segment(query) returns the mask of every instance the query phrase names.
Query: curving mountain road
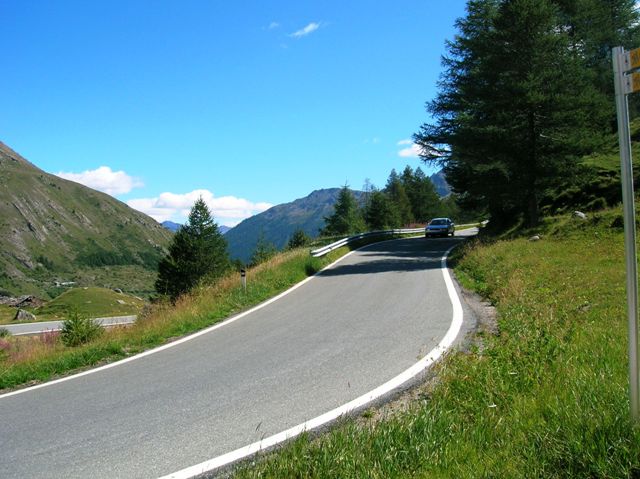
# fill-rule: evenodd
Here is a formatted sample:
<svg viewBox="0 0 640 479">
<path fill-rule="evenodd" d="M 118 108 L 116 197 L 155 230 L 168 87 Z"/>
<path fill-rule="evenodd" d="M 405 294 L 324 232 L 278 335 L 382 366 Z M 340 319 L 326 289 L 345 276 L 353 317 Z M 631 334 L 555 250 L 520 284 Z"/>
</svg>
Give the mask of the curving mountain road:
<svg viewBox="0 0 640 479">
<path fill-rule="evenodd" d="M 109 368 L 37 389 L 0 396 L 0 475 L 4 478 L 154 478 L 187 468 L 295 426 L 357 398 L 406 370 L 435 347 L 446 334 L 452 321 L 452 307 L 440 267 L 443 253 L 463 238 L 440 239 L 407 239 L 378 243 L 359 250 L 278 300 L 225 326 L 158 352 Z"/>
</svg>

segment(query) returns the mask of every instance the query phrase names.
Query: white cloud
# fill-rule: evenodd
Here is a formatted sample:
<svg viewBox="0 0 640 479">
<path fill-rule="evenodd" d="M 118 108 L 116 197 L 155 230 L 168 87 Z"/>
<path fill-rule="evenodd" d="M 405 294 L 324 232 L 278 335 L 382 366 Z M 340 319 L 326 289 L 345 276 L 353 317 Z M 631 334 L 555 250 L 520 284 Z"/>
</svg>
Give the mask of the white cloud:
<svg viewBox="0 0 640 479">
<path fill-rule="evenodd" d="M 272 21 L 267 28 L 268 30 L 272 30 L 280 27 L 280 25 L 278 22 Z"/>
<path fill-rule="evenodd" d="M 312 33 L 320 28 L 320 23 L 316 22 L 311 22 L 311 23 L 291 34 L 288 36 L 295 38 L 300 38 L 308 35 Z"/>
<path fill-rule="evenodd" d="M 397 145 L 400 146 L 405 146 L 405 148 L 400 149 L 398 152 L 398 156 L 405 158 L 418 158 L 422 152 L 422 148 L 418 145 L 412 142 L 412 140 L 406 139 L 398 142 Z"/>
<path fill-rule="evenodd" d="M 214 218 L 218 223 L 232 226 L 249 217 L 264 211 L 274 205 L 264 202 L 255 203 L 248 200 L 231 196 L 215 197 L 212 192 L 204 189 L 199 189 L 183 194 L 165 192 L 154 198 L 143 198 L 128 200 L 127 204 L 131 207 L 147 214 L 160 222 L 167 220 L 173 220 L 181 223 L 185 221 L 194 202 L 201 196 L 213 213 Z"/>
<path fill-rule="evenodd" d="M 140 179 L 130 176 L 123 171 L 112 171 L 110 167 L 105 166 L 101 166 L 94 170 L 87 170 L 81 173 L 65 172 L 57 172 L 56 176 L 82 184 L 89 187 L 106 193 L 113 196 L 115 195 L 128 193 L 135 188 L 143 187 L 144 185 Z"/>
</svg>

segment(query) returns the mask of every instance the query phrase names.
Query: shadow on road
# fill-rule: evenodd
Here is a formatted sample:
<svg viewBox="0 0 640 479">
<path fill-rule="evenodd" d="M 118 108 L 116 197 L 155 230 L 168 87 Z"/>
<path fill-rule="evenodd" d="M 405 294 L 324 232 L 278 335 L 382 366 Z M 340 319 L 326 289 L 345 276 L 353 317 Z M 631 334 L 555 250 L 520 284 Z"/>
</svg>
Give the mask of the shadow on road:
<svg viewBox="0 0 640 479">
<path fill-rule="evenodd" d="M 416 271 L 423 271 L 431 269 L 439 269 L 441 265 L 441 259 L 445 251 L 452 246 L 466 240 L 462 237 L 456 237 L 445 239 L 409 239 L 378 243 L 365 247 L 358 255 L 363 259 L 355 264 L 340 264 L 320 273 L 320 276 L 335 276 L 394 272 L 401 273 Z"/>
</svg>

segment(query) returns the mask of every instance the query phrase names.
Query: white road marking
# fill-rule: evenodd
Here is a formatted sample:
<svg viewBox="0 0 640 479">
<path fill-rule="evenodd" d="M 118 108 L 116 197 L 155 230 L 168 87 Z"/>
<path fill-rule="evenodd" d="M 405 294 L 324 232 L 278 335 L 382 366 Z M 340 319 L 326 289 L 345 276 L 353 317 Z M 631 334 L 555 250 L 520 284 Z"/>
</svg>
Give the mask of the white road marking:
<svg viewBox="0 0 640 479">
<path fill-rule="evenodd" d="M 64 382 L 119 366 L 151 355 L 179 345 L 232 323 L 252 313 L 269 305 L 292 292 L 306 283 L 322 272 L 332 267 L 355 252 L 356 250 L 347 253 L 314 275 L 304 279 L 287 290 L 272 298 L 248 310 L 219 323 L 190 335 L 167 344 L 115 362 L 79 373 L 11 392 L 0 395 L 0 400 L 9 397 L 51 386 Z"/>
<path fill-rule="evenodd" d="M 198 464 L 164 476 L 159 479 L 185 479 L 194 477 L 232 463 L 295 437 L 303 432 L 315 429 L 371 402 L 390 392 L 416 376 L 437 361 L 451 346 L 460 332 L 463 322 L 463 313 L 462 306 L 448 271 L 446 259 L 449 253 L 456 245 L 446 251 L 441 260 L 441 269 L 453 309 L 452 321 L 449 329 L 438 345 L 422 359 L 400 374 L 377 388 L 341 406 L 308 421 L 254 443 Z M 332 267 L 337 261 L 328 266 Z"/>
</svg>

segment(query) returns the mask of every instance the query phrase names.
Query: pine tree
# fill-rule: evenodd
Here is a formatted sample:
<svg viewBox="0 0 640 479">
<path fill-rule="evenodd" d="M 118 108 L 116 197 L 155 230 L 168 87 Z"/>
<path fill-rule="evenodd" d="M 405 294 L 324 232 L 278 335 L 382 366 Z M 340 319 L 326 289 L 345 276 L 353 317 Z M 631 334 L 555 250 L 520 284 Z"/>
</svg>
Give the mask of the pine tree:
<svg viewBox="0 0 640 479">
<path fill-rule="evenodd" d="M 614 105 L 614 85 L 612 79 L 612 69 L 611 52 L 613 47 L 620 46 L 630 49 L 640 47 L 640 14 L 635 0 L 553 0 L 560 12 L 560 22 L 568 33 L 572 48 L 579 52 L 584 59 L 587 67 L 593 72 L 594 87 L 607 97 L 608 101 L 605 106 L 609 108 L 611 117 L 615 116 Z"/>
<path fill-rule="evenodd" d="M 311 239 L 301 228 L 297 228 L 292 235 L 289 240 L 287 245 L 287 249 L 290 250 L 297 248 L 303 247 L 310 243 Z"/>
<path fill-rule="evenodd" d="M 268 241 L 265 236 L 263 231 L 261 230 L 259 234 L 257 242 L 251 258 L 251 265 L 255 266 L 264 262 L 270 259 L 277 253 L 277 249 L 274 244 Z"/>
<path fill-rule="evenodd" d="M 440 198 L 431 180 L 424 173 L 419 166 L 414 172 L 411 167 L 407 166 L 400 177 L 410 202 L 412 214 L 415 221 L 421 223 L 425 223 L 430 219 L 437 215 L 441 208 L 441 203 Z"/>
<path fill-rule="evenodd" d="M 190 212 L 187 223 L 180 228 L 175 234 L 167 256 L 161 260 L 158 269 L 158 277 L 155 284 L 156 291 L 160 294 L 168 295 L 173 301 L 180 295 L 189 291 L 201 281 L 214 279 L 224 274 L 230 267 L 226 241 L 220 232 L 204 200 L 200 197 L 195 203 Z"/>
<path fill-rule="evenodd" d="M 492 222 L 497 223 L 521 215 L 530 226 L 538 222 L 540 197 L 550 188 L 569 178 L 575 172 L 578 157 L 591 151 L 598 145 L 609 118 L 604 95 L 594 87 L 593 72 L 589 70 L 580 51 L 572 47 L 569 29 L 563 27 L 561 11 L 551 0 L 473 0 L 468 3 L 467 17 L 457 23 L 460 34 L 448 45 L 449 55 L 443 62 L 445 69 L 437 98 L 427 106 L 436 121 L 435 125 L 424 124 L 413 139 L 422 147 L 423 159 L 443 165 L 447 176 L 462 205 L 468 208 L 482 206 L 490 212 Z"/>
<path fill-rule="evenodd" d="M 373 190 L 370 195 L 369 202 L 364 212 L 364 218 L 370 231 L 375 231 L 392 229 L 400 226 L 400 221 L 396 212 L 392 206 L 391 201 L 386 193 L 377 190 Z"/>
<path fill-rule="evenodd" d="M 390 174 L 385 187 L 385 191 L 388 195 L 399 220 L 399 226 L 407 225 L 413 222 L 414 220 L 412 212 L 411 203 L 406 190 L 402 182 L 394 168 Z"/>
<path fill-rule="evenodd" d="M 361 204 L 363 209 L 366 209 L 368 206 L 370 201 L 371 195 L 376 188 L 371 182 L 369 178 L 365 178 L 364 183 L 362 189 L 362 193 Z"/>
<path fill-rule="evenodd" d="M 322 234 L 330 236 L 337 235 L 347 235 L 362 232 L 365 228 L 361 213 L 353 193 L 349 189 L 346 184 L 341 190 L 334 206 L 334 213 L 328 217 L 324 217 L 325 222 L 325 226 L 322 230 Z"/>
</svg>

